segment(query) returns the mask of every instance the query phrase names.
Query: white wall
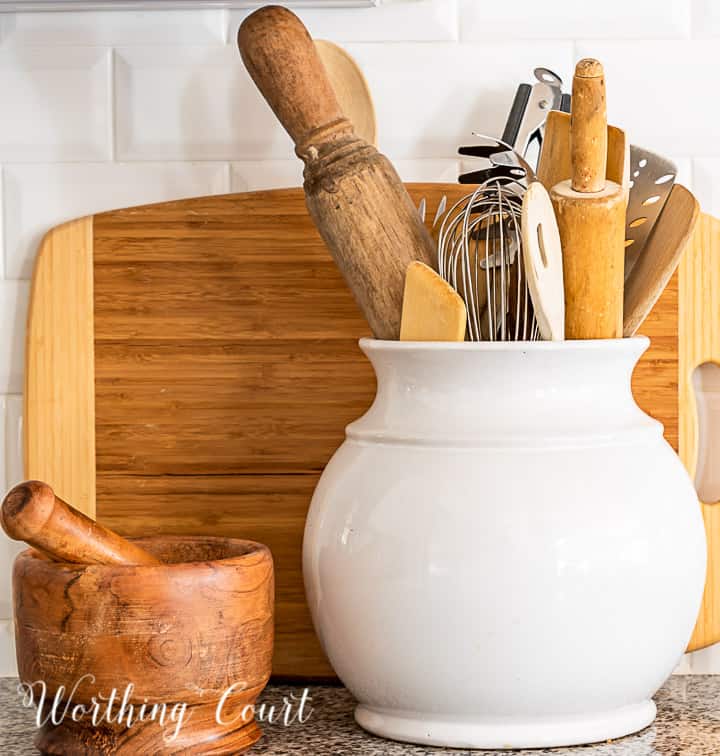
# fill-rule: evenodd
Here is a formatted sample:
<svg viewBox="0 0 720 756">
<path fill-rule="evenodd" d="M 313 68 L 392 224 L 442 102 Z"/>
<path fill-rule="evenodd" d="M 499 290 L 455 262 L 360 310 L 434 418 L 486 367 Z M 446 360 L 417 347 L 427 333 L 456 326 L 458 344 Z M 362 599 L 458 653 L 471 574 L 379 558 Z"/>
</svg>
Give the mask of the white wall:
<svg viewBox="0 0 720 756">
<path fill-rule="evenodd" d="M 110 208 L 188 196 L 300 184 L 301 169 L 288 140 L 246 76 L 233 39 L 243 12 L 192 11 L 23 14 L 0 16 L 0 229 L 0 490 L 22 479 L 20 436 L 24 320 L 34 253 L 42 232 L 65 219 Z M 380 145 L 406 180 L 455 180 L 460 167 L 455 152 L 473 130 L 499 135 L 517 84 L 530 79 L 535 65 L 549 66 L 569 82 L 575 59 L 590 54 L 606 65 L 610 119 L 630 131 L 631 140 L 677 160 L 682 180 L 697 192 L 705 210 L 720 213 L 720 133 L 716 92 L 719 69 L 720 5 L 709 0 L 610 0 L 597 4 L 567 0 L 492 2 L 481 0 L 417 0 L 413 2 L 385 2 L 380 8 L 307 10 L 300 13 L 314 36 L 343 42 L 364 68 L 377 104 Z M 1 619 L 9 613 L 9 572 L 14 546 L 0 539 L 0 674 L 12 672 L 10 633 Z M 720 671 L 720 653 L 710 651 L 685 663 L 685 671 Z"/>
</svg>

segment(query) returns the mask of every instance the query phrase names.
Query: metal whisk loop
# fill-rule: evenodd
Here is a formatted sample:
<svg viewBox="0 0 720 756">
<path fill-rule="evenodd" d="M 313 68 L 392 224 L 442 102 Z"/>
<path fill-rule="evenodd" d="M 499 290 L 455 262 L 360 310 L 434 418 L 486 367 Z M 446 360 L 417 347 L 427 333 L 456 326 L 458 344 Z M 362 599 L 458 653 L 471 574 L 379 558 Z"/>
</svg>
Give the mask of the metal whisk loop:
<svg viewBox="0 0 720 756">
<path fill-rule="evenodd" d="M 537 340 L 538 333 L 523 267 L 521 245 L 521 222 L 522 200 L 525 187 L 515 179 L 506 177 L 494 177 L 477 187 L 475 191 L 455 203 L 446 214 L 441 226 L 438 243 L 438 267 L 440 274 L 465 300 L 468 313 L 468 337 L 470 341 L 491 340 Z"/>
</svg>

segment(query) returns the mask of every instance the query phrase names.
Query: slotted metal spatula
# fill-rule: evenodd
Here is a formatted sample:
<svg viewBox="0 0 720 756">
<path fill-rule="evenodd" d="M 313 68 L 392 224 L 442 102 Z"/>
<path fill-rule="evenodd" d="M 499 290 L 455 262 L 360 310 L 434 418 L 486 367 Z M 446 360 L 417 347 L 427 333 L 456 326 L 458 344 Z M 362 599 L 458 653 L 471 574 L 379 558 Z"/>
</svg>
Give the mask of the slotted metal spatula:
<svg viewBox="0 0 720 756">
<path fill-rule="evenodd" d="M 677 167 L 670 160 L 635 145 L 630 145 L 630 189 L 627 209 L 625 271 L 626 280 L 639 258 L 672 190 L 677 172 Z"/>
</svg>

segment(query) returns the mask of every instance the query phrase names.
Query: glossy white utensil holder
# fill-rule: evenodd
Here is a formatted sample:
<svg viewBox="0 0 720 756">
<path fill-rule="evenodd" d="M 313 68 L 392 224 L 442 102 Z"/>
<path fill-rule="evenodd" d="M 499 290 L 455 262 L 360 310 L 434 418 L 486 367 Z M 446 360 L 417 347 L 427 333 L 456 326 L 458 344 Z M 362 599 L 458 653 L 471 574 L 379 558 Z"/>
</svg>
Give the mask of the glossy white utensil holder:
<svg viewBox="0 0 720 756">
<path fill-rule="evenodd" d="M 638 408 L 629 389 L 633 367 L 650 342 L 644 338 L 617 340 L 521 343 L 421 343 L 363 340 L 359 343 L 376 370 L 379 390 L 370 411 L 347 428 L 347 438 L 325 469 L 314 495 L 305 530 L 304 567 L 306 590 L 316 629 L 336 673 L 359 701 L 355 716 L 363 728 L 388 738 L 424 744 L 471 748 L 551 747 L 595 742 L 636 732 L 653 721 L 656 710 L 651 698 L 682 656 L 697 617 L 705 578 L 706 540 L 696 493 L 678 457 L 662 437 L 662 426 Z"/>
</svg>

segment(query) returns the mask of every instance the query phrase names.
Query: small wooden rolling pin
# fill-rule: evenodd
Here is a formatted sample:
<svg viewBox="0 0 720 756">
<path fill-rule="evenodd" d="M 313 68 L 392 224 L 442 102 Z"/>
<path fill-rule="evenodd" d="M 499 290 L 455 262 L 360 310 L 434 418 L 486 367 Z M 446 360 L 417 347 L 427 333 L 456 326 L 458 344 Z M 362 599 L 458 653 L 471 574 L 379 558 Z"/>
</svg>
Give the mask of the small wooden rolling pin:
<svg viewBox="0 0 720 756">
<path fill-rule="evenodd" d="M 567 339 L 621 338 L 623 333 L 624 242 L 626 209 L 624 191 L 620 185 L 606 179 L 607 153 L 607 125 L 604 75 L 602 65 L 594 59 L 583 59 L 577 64 L 573 81 L 571 124 L 570 128 L 572 177 L 555 185 L 550 192 L 557 219 L 562 244 L 566 311 L 565 332 Z"/>
<path fill-rule="evenodd" d="M 291 11 L 279 6 L 266 6 L 254 12 L 243 21 L 238 34 L 238 44 L 242 58 L 253 80 L 296 145 L 296 154 L 305 162 L 304 185 L 308 210 L 376 337 L 383 339 L 399 339 L 405 274 L 410 262 L 419 260 L 435 268 L 434 244 L 392 164 L 372 146 L 355 135 L 351 124 L 344 116 L 312 40 L 302 23 Z"/>
<path fill-rule="evenodd" d="M 156 565 L 162 563 L 157 558 L 124 538 L 98 524 L 56 496 L 50 486 L 38 481 L 29 481 L 13 487 L 4 499 L 0 513 L 0 524 L 10 538 L 25 542 L 53 560 L 83 564 L 146 565 Z"/>
</svg>

